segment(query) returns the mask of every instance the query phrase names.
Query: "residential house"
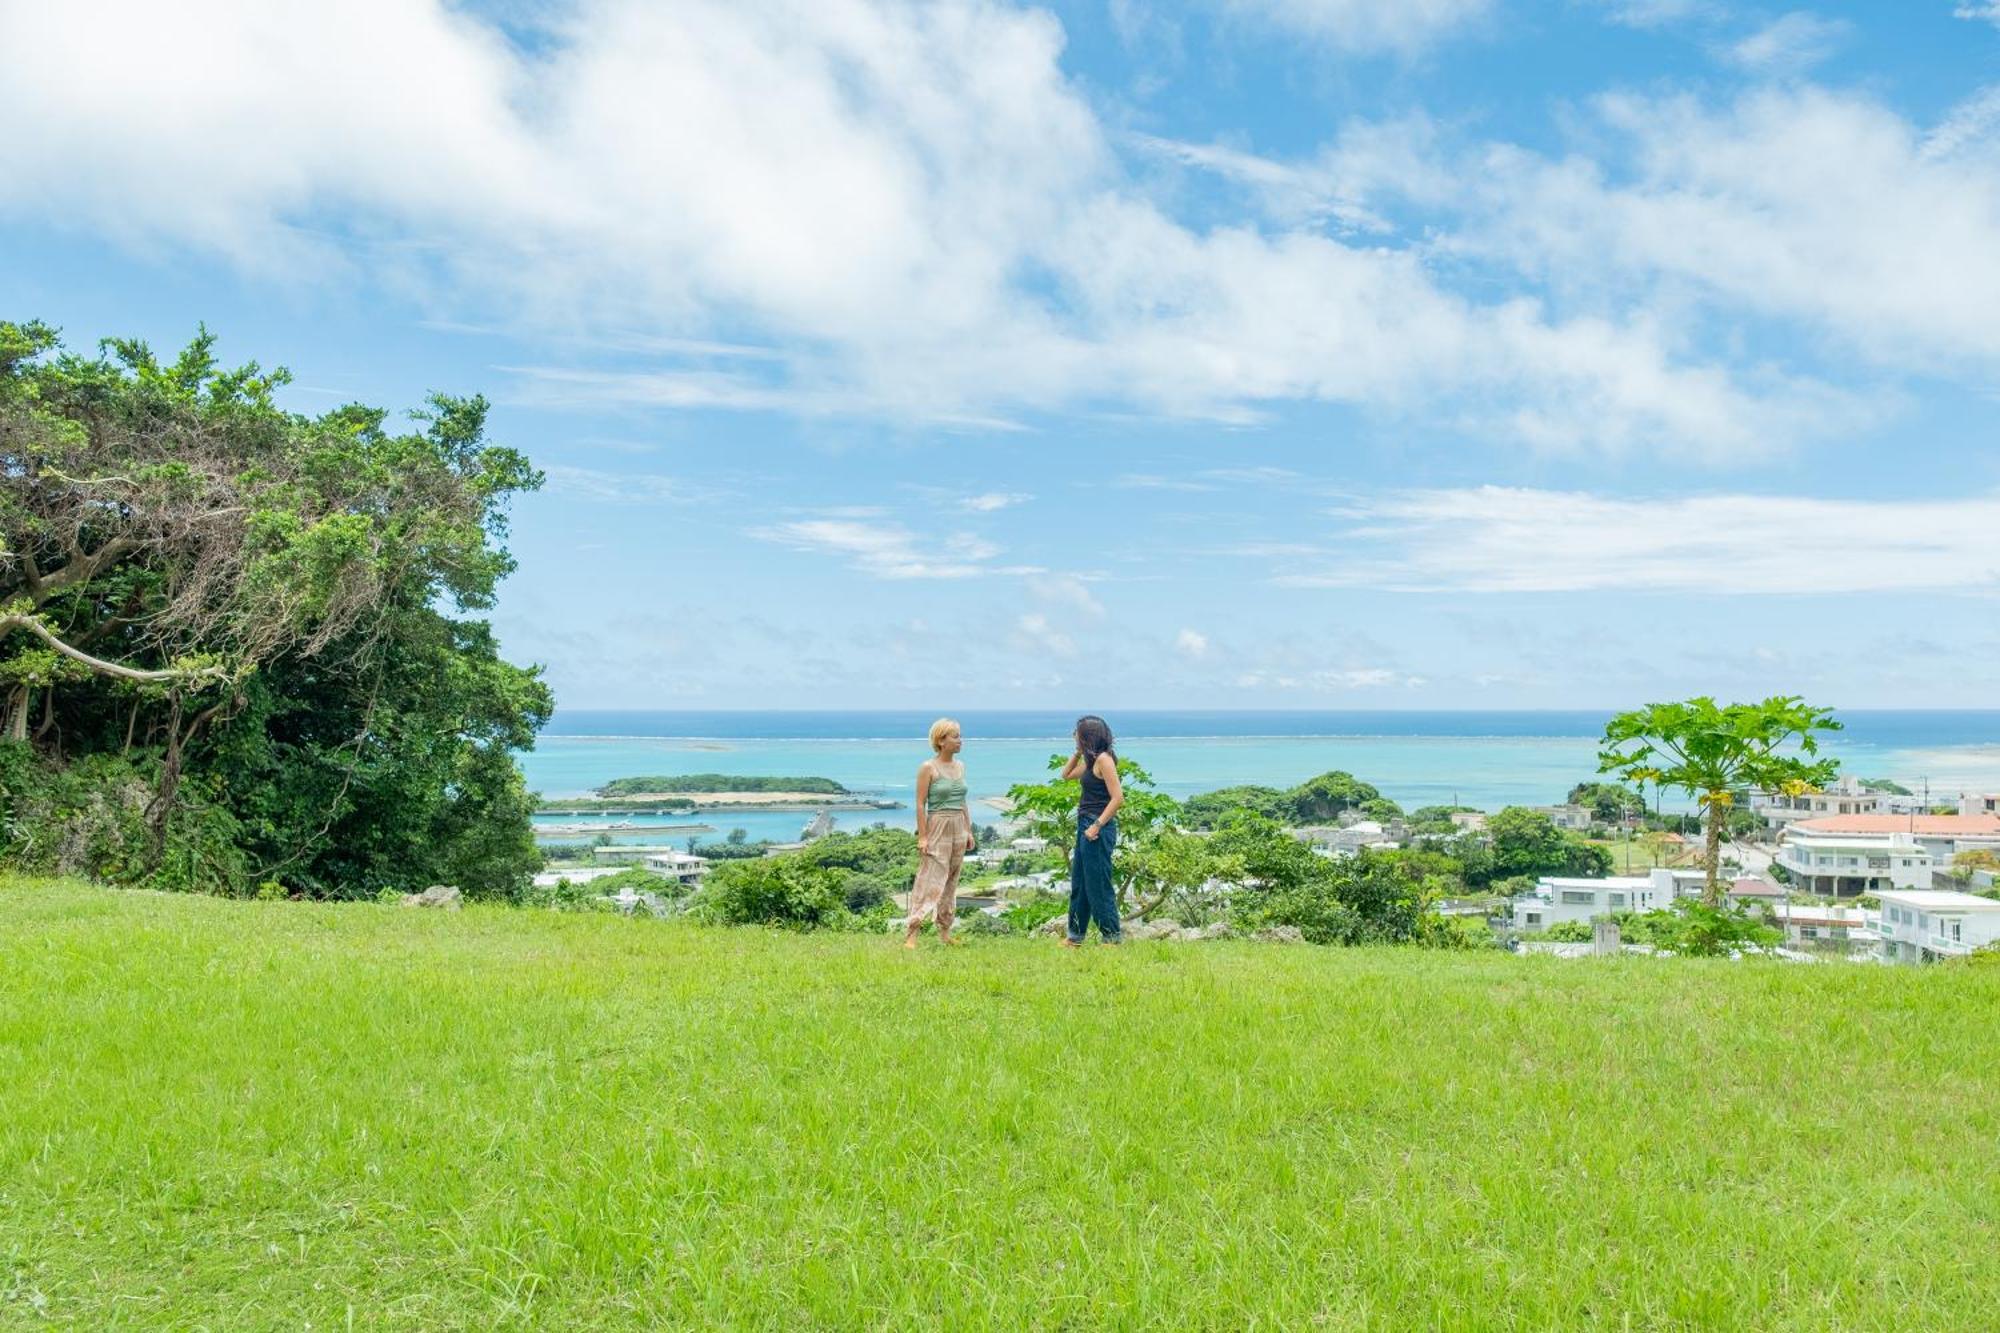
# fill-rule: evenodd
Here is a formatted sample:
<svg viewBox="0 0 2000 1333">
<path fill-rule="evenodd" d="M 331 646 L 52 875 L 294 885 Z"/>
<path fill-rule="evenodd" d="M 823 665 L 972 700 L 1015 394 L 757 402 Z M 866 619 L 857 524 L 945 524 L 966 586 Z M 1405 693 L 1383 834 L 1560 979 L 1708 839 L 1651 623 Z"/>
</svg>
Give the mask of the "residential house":
<svg viewBox="0 0 2000 1333">
<path fill-rule="evenodd" d="M 1856 777 L 1844 776 L 1828 789 L 1791 795 L 1780 792 L 1753 792 L 1751 809 L 1765 821 L 1767 829 L 1778 830 L 1800 821 L 1846 815 L 1869 815 L 1882 813 L 1884 809 L 1883 797 L 1877 793 L 1865 790 Z"/>
<path fill-rule="evenodd" d="M 1928 888 L 1938 867 L 1949 867 L 1957 852 L 1977 847 L 2000 849 L 2000 815 L 1895 815 L 1875 814 L 1839 816 L 1795 822 L 1785 829 L 1777 859 L 1801 890 L 1827 896 L 1851 896 L 1894 888 L 1913 889 Z"/>
<path fill-rule="evenodd" d="M 1562 805 L 1528 807 L 1534 812 L 1546 816 L 1558 828 L 1574 832 L 1588 832 L 1596 822 L 1593 808 L 1588 806 L 1566 804 Z"/>
<path fill-rule="evenodd" d="M 1600 916 L 1627 911 L 1644 912 L 1668 907 L 1676 898 L 1700 893 L 1701 878 L 1694 875 L 1691 886 L 1686 873 L 1662 867 L 1644 876 L 1617 876 L 1604 878 L 1542 877 L 1533 892 L 1513 900 L 1513 928 L 1525 932 L 1542 931 L 1559 922 L 1572 921 L 1588 922 Z"/>
<path fill-rule="evenodd" d="M 1881 892 L 1880 939 L 1881 957 L 1886 961 L 1909 963 L 1930 962 L 1962 956 L 1983 945 L 2000 943 L 2000 901 L 1955 891 L 1916 889 Z"/>
<path fill-rule="evenodd" d="M 1776 923 L 1785 933 L 1787 944 L 1832 951 L 1845 949 L 1877 951 L 1881 937 L 1875 926 L 1875 914 L 1859 908 L 1828 905 L 1779 902 L 1771 905 L 1770 909 Z"/>
<path fill-rule="evenodd" d="M 644 868 L 665 878 L 687 885 L 698 884 L 709 866 L 708 859 L 678 850 L 667 849 L 649 854 L 642 861 Z"/>
<path fill-rule="evenodd" d="M 1957 803 L 1960 815 L 1975 815 L 2000 816 L 2000 793 L 1961 793 Z"/>
<path fill-rule="evenodd" d="M 1452 824 L 1457 831 L 1463 833 L 1476 833 L 1485 831 L 1489 817 L 1487 813 L 1479 811 L 1460 811 L 1451 813 L 1449 817 Z"/>
</svg>

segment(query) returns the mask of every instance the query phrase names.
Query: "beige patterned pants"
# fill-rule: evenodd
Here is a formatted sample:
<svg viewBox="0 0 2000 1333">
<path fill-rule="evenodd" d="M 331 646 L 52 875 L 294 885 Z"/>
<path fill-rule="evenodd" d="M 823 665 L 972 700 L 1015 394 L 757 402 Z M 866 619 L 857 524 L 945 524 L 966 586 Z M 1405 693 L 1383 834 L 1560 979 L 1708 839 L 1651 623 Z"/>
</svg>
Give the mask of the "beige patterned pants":
<svg viewBox="0 0 2000 1333">
<path fill-rule="evenodd" d="M 907 924 L 913 928 L 933 918 L 941 931 L 948 931 L 955 920 L 955 898 L 965 849 L 971 829 L 968 813 L 962 810 L 943 810 L 929 813 L 927 836 L 911 894 Z"/>
</svg>

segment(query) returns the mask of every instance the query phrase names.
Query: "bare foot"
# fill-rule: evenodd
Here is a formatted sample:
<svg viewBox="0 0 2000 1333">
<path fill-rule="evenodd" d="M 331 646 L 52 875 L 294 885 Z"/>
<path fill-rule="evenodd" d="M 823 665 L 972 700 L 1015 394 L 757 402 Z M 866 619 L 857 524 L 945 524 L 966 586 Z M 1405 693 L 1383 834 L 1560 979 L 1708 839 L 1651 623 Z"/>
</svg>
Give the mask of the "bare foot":
<svg viewBox="0 0 2000 1333">
<path fill-rule="evenodd" d="M 941 944 L 951 947 L 963 947 L 965 942 L 962 938 L 954 935 L 946 935 L 941 937 Z"/>
<path fill-rule="evenodd" d="M 1081 947 L 1081 942 L 1064 937 L 1061 941 L 1062 947 L 1069 949 L 1077 949 Z"/>
<path fill-rule="evenodd" d="M 906 950 L 910 950 L 915 951 L 918 947 L 918 941 L 916 935 L 912 934 L 906 936 L 902 946 Z"/>
</svg>

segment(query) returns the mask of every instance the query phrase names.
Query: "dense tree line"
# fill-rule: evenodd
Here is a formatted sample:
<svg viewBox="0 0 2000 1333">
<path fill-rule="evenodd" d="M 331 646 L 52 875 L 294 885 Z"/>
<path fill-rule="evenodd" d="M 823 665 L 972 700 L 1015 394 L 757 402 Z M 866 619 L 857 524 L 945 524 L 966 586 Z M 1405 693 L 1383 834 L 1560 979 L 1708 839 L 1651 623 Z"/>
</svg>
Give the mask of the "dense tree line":
<svg viewBox="0 0 2000 1333">
<path fill-rule="evenodd" d="M 137 341 L 108 341 L 94 357 L 64 351 L 45 325 L 0 323 L 0 774 L 0 858 L 18 868 L 81 872 L 112 881 L 239 892 L 265 882 L 311 896 L 371 896 L 383 888 L 449 881 L 476 895 L 518 893 L 536 862 L 526 792 L 511 752 L 531 744 L 552 703 L 536 671 L 506 663 L 481 618 L 513 563 L 503 546 L 507 500 L 541 481 L 522 454 L 486 441 L 484 400 L 434 396 L 411 429 L 392 428 L 385 411 L 351 404 L 312 418 L 276 405 L 286 372 L 220 366 L 207 331 L 168 363 Z"/>
</svg>

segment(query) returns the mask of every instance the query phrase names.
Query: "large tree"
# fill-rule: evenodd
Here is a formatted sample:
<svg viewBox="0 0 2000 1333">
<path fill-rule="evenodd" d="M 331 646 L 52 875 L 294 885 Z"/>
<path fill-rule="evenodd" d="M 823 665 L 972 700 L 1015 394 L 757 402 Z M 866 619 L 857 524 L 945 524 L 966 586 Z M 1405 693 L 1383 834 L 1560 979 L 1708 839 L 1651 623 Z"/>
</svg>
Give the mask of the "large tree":
<svg viewBox="0 0 2000 1333">
<path fill-rule="evenodd" d="M 513 748 L 530 744 L 550 705 L 536 674 L 501 661 L 485 623 L 449 614 L 487 608 L 512 561 L 502 546 L 507 498 L 540 482 L 524 456 L 485 440 L 485 401 L 435 396 L 413 430 L 390 430 L 384 411 L 351 405 L 311 418 L 278 407 L 287 372 L 221 367 L 206 329 L 174 360 L 162 363 L 142 342 L 109 340 L 95 357 L 64 352 L 46 325 L 0 323 L 0 734 L 48 768 L 113 754 L 149 775 L 147 871 L 160 871 L 185 796 L 225 815 L 242 872 L 326 893 L 363 892 L 391 878 L 451 873 L 477 890 L 511 887 L 534 856 Z M 123 851 L 110 868 L 137 874 Z"/>
<path fill-rule="evenodd" d="M 1684 791 L 1696 800 L 1704 821 L 1705 902 L 1712 907 L 1721 903 L 1719 880 L 1720 843 L 1738 792 L 1749 790 L 1797 792 L 1826 786 L 1838 773 L 1837 761 L 1818 758 L 1818 734 L 1841 729 L 1830 710 L 1809 705 L 1796 696 L 1778 696 L 1756 703 L 1720 705 L 1708 697 L 1651 705 L 1615 716 L 1606 726 L 1599 772 L 1615 772 L 1630 782 L 1652 782 Z"/>
</svg>

